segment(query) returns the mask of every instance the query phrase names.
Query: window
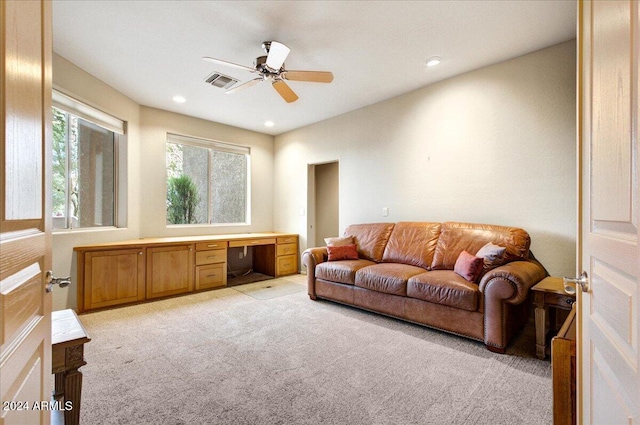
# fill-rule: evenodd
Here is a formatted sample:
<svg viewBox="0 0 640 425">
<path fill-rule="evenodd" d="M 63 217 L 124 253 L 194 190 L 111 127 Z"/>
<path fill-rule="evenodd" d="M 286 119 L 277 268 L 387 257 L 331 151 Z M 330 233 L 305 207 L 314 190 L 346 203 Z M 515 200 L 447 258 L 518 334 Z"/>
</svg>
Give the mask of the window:
<svg viewBox="0 0 640 425">
<path fill-rule="evenodd" d="M 245 224 L 249 222 L 249 175 L 250 153 L 249 148 L 224 143 L 169 134 L 167 139 L 166 150 L 167 180 L 167 224 Z"/>
<path fill-rule="evenodd" d="M 54 229 L 67 229 L 117 226 L 117 193 L 116 186 L 118 171 L 118 140 L 123 131 L 124 123 L 62 94 L 54 91 L 52 169 L 52 208 Z"/>
</svg>

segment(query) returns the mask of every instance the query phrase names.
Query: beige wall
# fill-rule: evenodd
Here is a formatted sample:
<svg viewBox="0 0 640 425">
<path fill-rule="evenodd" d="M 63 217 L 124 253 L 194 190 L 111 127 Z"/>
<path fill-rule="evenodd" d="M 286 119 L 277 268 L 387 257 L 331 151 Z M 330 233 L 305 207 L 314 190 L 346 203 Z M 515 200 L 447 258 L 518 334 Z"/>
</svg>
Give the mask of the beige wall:
<svg viewBox="0 0 640 425">
<path fill-rule="evenodd" d="M 575 272 L 576 228 L 576 59 L 576 41 L 570 41 L 505 62 L 470 72 L 377 104 L 275 137 L 275 171 L 274 226 L 277 230 L 301 233 L 301 250 L 306 247 L 308 222 L 299 212 L 307 205 L 307 164 L 340 160 L 340 230 L 353 223 L 412 220 L 477 222 L 517 226 L 526 229 L 532 236 L 532 250 L 552 275 L 570 275 Z M 389 217 L 382 217 L 382 207 L 389 207 Z"/>
<path fill-rule="evenodd" d="M 160 236 L 215 234 L 221 233 L 267 231 L 273 229 L 273 137 L 258 133 L 156 109 L 141 106 L 58 55 L 54 55 L 53 68 L 53 82 L 56 89 L 127 122 L 127 184 L 127 228 L 91 230 L 55 231 L 53 238 L 53 269 L 56 276 L 72 276 L 72 285 L 67 288 L 55 288 L 53 298 L 53 309 L 75 308 L 77 292 L 75 256 L 72 251 L 74 246 L 144 237 Z M 241 226 L 197 226 L 181 228 L 166 228 L 166 206 L 165 141 L 167 132 L 217 140 L 251 147 L 251 183 L 252 189 L 251 207 L 252 224 Z"/>
</svg>

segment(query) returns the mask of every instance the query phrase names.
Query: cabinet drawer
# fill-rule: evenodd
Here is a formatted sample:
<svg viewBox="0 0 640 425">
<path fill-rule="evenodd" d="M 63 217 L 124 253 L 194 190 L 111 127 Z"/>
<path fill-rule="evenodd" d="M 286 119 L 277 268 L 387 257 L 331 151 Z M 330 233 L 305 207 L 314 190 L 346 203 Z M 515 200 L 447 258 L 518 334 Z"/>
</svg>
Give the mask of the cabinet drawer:
<svg viewBox="0 0 640 425">
<path fill-rule="evenodd" d="M 214 250 L 200 251 L 196 252 L 196 265 L 209 264 L 218 263 L 222 263 L 226 262 L 226 258 L 227 250 L 225 249 L 216 249 Z"/>
<path fill-rule="evenodd" d="M 297 253 L 297 244 L 295 243 L 290 243 L 288 244 L 278 244 L 277 247 L 277 256 L 290 255 L 298 254 Z"/>
<path fill-rule="evenodd" d="M 551 306 L 555 306 L 559 308 L 570 310 L 575 300 L 573 296 L 551 293 L 545 293 L 545 304 Z"/>
<path fill-rule="evenodd" d="M 216 249 L 225 248 L 229 245 L 227 241 L 212 241 L 208 242 L 196 243 L 196 251 L 202 251 Z"/>
<path fill-rule="evenodd" d="M 297 273 L 297 255 L 289 255 L 277 257 L 277 265 L 276 272 L 277 276 L 281 276 L 286 275 L 293 274 Z"/>
<path fill-rule="evenodd" d="M 199 266 L 196 267 L 196 279 L 195 290 L 204 289 L 222 287 L 226 286 L 226 275 L 225 264 L 211 264 L 213 265 Z"/>
<path fill-rule="evenodd" d="M 229 241 L 229 247 L 240 247 L 256 245 L 272 245 L 276 243 L 276 238 L 268 238 L 264 239 L 251 239 L 245 240 Z"/>
<path fill-rule="evenodd" d="M 289 236 L 287 237 L 279 237 L 277 238 L 277 242 L 278 244 L 282 244 L 297 243 L 297 237 L 293 236 Z"/>
</svg>

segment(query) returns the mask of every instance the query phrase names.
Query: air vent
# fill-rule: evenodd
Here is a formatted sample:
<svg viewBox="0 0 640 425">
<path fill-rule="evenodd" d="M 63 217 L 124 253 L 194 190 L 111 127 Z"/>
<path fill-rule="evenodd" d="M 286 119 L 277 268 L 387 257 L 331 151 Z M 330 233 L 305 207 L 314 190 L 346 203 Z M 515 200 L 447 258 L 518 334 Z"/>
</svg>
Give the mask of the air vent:
<svg viewBox="0 0 640 425">
<path fill-rule="evenodd" d="M 238 80 L 228 76 L 215 72 L 205 79 L 206 83 L 219 88 L 227 89 L 229 88 L 238 82 Z"/>
</svg>

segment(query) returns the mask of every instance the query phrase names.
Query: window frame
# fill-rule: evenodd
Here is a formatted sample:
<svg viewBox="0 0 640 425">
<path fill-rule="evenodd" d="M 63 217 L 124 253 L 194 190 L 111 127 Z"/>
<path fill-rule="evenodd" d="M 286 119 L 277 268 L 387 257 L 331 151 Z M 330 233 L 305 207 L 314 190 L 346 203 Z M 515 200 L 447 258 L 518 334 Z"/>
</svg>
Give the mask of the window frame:
<svg viewBox="0 0 640 425">
<path fill-rule="evenodd" d="M 212 211 L 209 209 L 213 202 L 213 195 L 211 189 L 211 162 L 208 163 L 207 176 L 207 222 L 188 224 L 171 224 L 167 222 L 167 211 L 165 208 L 165 222 L 167 228 L 180 227 L 186 227 L 209 226 L 213 227 L 246 226 L 251 225 L 251 147 L 211 139 L 207 139 L 199 137 L 182 135 L 168 132 L 166 136 L 165 147 L 165 199 L 167 199 L 168 186 L 167 185 L 168 181 L 167 146 L 169 143 L 206 149 L 209 151 L 216 151 L 235 154 L 244 155 L 246 160 L 245 209 L 245 220 L 241 222 L 223 223 L 216 223 L 212 222 Z"/>
<path fill-rule="evenodd" d="M 127 140 L 126 121 L 120 119 L 113 116 L 53 88 L 52 93 L 52 106 L 68 115 L 72 115 L 87 122 L 91 123 L 114 133 L 113 159 L 114 163 L 113 176 L 114 191 L 113 196 L 113 224 L 106 226 L 73 227 L 71 214 L 69 212 L 70 194 L 70 180 L 68 174 L 70 158 L 69 153 L 68 133 L 65 146 L 66 156 L 65 177 L 67 186 L 65 192 L 65 228 L 51 228 L 54 233 L 110 230 L 127 227 L 127 190 L 126 186 L 127 176 Z M 67 132 L 69 132 L 69 126 L 67 121 Z"/>
</svg>

